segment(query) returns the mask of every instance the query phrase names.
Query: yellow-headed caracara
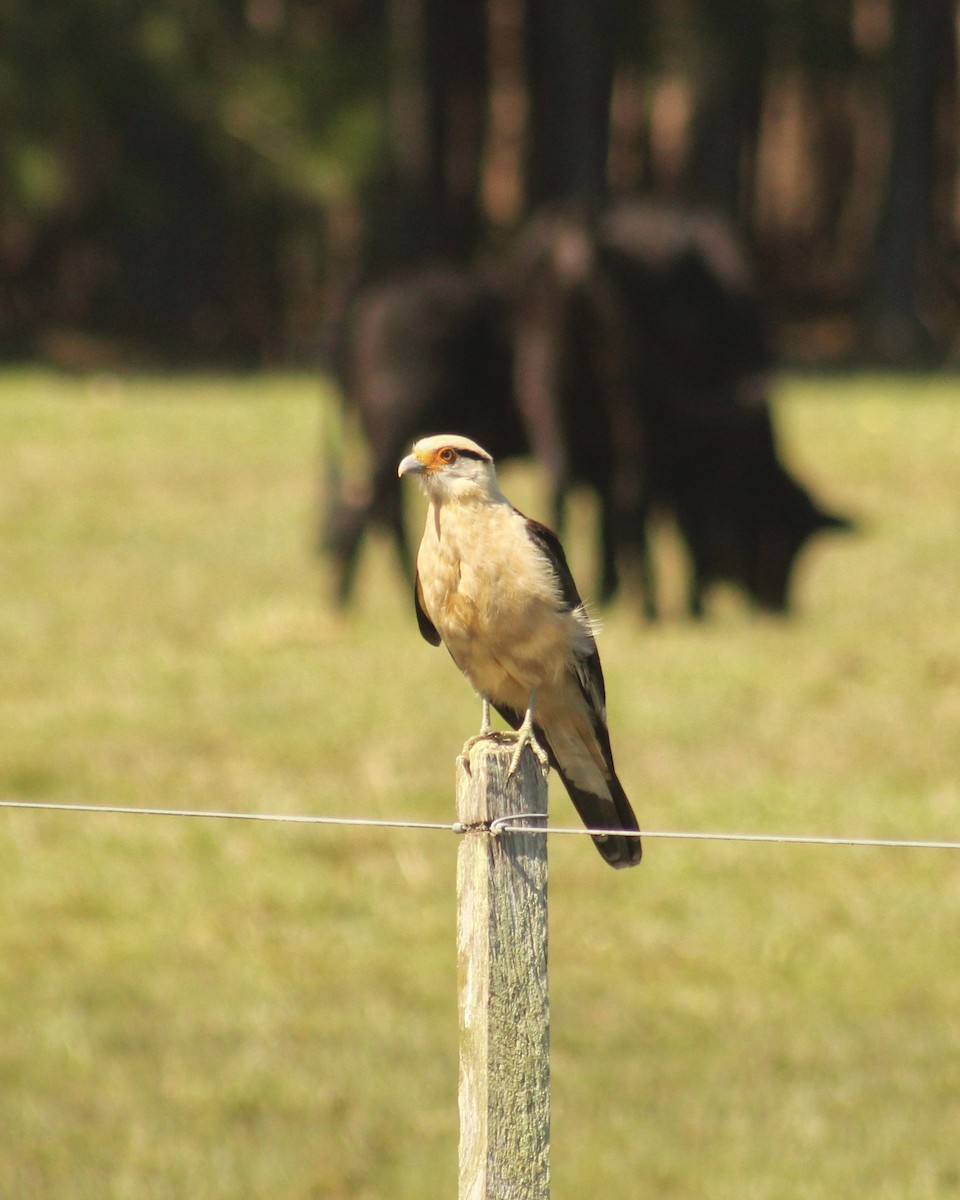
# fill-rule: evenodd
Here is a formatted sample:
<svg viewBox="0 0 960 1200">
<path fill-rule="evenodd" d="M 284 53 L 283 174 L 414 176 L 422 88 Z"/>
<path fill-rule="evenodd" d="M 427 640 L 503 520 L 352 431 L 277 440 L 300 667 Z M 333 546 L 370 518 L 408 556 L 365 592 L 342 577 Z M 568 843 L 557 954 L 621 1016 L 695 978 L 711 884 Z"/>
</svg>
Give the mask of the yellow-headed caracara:
<svg viewBox="0 0 960 1200">
<path fill-rule="evenodd" d="M 606 721 L 604 680 L 592 629 L 556 534 L 516 510 L 499 490 L 492 457 L 476 443 L 461 436 L 447 434 L 420 439 L 399 465 L 398 475 L 416 474 L 430 503 L 417 561 L 416 610 L 420 632 L 433 646 L 442 643 L 484 701 L 482 735 L 489 732 L 489 708 L 491 704 L 520 735 L 514 766 L 524 742 L 538 743 L 561 777 L 586 827 L 614 831 L 593 838 L 602 857 L 615 868 L 628 867 L 641 861 L 640 837 L 616 837 L 616 831 L 638 833 L 637 820 L 615 772 Z"/>
</svg>

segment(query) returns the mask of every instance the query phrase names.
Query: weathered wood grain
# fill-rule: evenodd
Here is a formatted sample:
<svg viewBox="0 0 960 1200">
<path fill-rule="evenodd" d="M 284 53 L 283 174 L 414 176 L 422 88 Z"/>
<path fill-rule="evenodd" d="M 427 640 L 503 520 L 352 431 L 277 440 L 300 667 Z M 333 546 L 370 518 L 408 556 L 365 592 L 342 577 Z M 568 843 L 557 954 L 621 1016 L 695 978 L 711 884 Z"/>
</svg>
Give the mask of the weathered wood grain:
<svg viewBox="0 0 960 1200">
<path fill-rule="evenodd" d="M 490 823 L 503 815 L 530 814 L 523 824 L 546 824 L 547 783 L 531 750 L 525 749 L 514 777 L 507 778 L 514 742 L 494 735 L 469 744 L 457 764 L 457 818 L 466 828 L 458 854 L 458 960 L 460 1007 L 460 1147 L 459 1200 L 547 1200 L 549 1193 L 549 1017 L 547 967 L 547 837 L 538 834 L 490 833 Z"/>
</svg>

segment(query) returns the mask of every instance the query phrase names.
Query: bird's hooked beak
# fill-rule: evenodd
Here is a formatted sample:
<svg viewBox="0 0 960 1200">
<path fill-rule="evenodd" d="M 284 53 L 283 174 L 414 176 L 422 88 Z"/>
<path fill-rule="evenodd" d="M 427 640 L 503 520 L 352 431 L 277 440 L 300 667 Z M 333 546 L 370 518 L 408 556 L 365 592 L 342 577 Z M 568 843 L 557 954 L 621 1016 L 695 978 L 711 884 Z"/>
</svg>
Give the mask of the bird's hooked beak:
<svg viewBox="0 0 960 1200">
<path fill-rule="evenodd" d="M 424 464 L 420 458 L 414 454 L 409 454 L 400 461 L 398 468 L 398 478 L 408 474 L 422 474 L 426 469 Z"/>
</svg>

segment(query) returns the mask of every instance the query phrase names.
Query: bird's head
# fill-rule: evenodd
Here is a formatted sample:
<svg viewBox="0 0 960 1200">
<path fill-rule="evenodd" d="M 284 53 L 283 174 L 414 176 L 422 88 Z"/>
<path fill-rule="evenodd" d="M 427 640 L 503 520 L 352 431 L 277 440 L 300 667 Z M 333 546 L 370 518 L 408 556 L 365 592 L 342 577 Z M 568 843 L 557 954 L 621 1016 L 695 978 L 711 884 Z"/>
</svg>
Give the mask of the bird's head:
<svg viewBox="0 0 960 1200">
<path fill-rule="evenodd" d="M 497 500 L 502 498 L 497 483 L 493 459 L 489 453 L 472 440 L 456 434 L 440 434 L 421 439 L 414 444 L 412 452 L 401 460 L 398 469 L 398 476 L 418 475 L 423 492 L 431 499 L 439 503 L 454 500 L 478 499 Z"/>
</svg>

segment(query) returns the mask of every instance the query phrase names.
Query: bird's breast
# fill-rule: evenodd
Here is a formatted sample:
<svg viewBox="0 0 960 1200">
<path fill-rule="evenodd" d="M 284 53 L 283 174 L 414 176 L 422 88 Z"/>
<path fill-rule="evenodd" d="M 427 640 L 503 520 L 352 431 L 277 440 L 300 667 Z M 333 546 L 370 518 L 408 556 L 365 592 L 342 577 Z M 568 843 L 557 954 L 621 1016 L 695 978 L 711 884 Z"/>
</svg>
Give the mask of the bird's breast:
<svg viewBox="0 0 960 1200">
<path fill-rule="evenodd" d="M 455 661 L 479 693 L 522 710 L 526 705 L 531 691 L 554 684 L 571 666 L 577 632 L 574 615 L 562 608 L 551 566 L 526 535 L 525 520 L 510 510 L 472 515 L 451 514 L 445 510 L 428 519 L 417 562 L 424 607 Z"/>
</svg>

